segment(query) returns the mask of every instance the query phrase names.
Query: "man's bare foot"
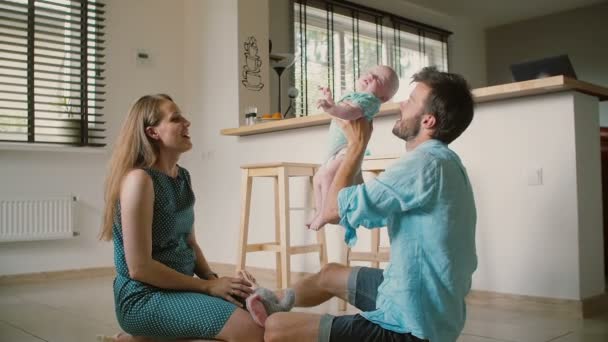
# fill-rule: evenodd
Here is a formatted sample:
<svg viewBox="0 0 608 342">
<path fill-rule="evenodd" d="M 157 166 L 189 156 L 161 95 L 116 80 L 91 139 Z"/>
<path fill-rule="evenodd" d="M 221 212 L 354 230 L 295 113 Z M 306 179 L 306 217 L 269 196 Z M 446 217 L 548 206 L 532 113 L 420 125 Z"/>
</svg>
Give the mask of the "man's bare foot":
<svg viewBox="0 0 608 342">
<path fill-rule="evenodd" d="M 246 300 L 246 307 L 253 319 L 255 323 L 263 327 L 265 326 L 265 322 L 268 316 L 266 309 L 263 303 L 260 295 L 256 293 L 250 296 Z"/>
</svg>

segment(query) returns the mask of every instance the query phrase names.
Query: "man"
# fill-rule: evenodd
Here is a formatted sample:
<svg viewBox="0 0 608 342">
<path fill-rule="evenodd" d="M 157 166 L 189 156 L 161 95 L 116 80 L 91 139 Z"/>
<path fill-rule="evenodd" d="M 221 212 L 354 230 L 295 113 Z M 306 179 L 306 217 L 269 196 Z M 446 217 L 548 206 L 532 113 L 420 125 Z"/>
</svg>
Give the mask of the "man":
<svg viewBox="0 0 608 342">
<path fill-rule="evenodd" d="M 406 142 L 407 153 L 377 178 L 360 185 L 353 184 L 373 127 L 364 120 L 344 122 L 343 127 L 349 142 L 345 158 L 328 193 L 327 205 L 323 213 L 323 223 L 338 223 L 346 229 L 345 240 L 351 246 L 356 240 L 356 230 L 360 225 L 368 228 L 387 227 L 391 243 L 391 261 L 385 270 L 328 264 L 318 273 L 303 280 L 294 286 L 297 307 L 315 306 L 335 296 L 346 299 L 362 311 L 361 315 L 337 316 L 302 313 L 278 313 L 267 317 L 265 341 L 418 341 L 447 342 L 456 341 L 463 328 L 466 316 L 465 297 L 470 290 L 472 274 L 476 268 L 475 235 L 476 212 L 472 190 L 467 174 L 458 156 L 446 146 L 467 128 L 473 117 L 473 99 L 467 83 L 461 76 L 443 72 L 427 67 L 412 77 L 416 85 L 409 98 L 400 104 L 401 114 L 393 129 L 393 134 Z"/>
</svg>

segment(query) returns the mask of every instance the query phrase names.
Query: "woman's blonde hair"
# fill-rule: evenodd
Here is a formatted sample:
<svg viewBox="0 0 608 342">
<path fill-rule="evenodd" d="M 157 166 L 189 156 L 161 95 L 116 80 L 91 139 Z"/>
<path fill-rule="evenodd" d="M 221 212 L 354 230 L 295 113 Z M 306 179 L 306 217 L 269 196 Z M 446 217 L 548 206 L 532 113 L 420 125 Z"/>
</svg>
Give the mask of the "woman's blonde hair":
<svg viewBox="0 0 608 342">
<path fill-rule="evenodd" d="M 145 129 L 151 126 L 155 126 L 162 120 L 161 105 L 166 101 L 173 101 L 170 96 L 162 94 L 147 95 L 140 98 L 133 104 L 117 138 L 109 165 L 108 174 L 106 179 L 104 195 L 105 205 L 103 223 L 99 238 L 108 241 L 112 240 L 112 229 L 119 197 L 121 183 L 125 175 L 132 169 L 150 167 L 155 163 L 157 156 L 157 148 L 146 134 Z"/>
</svg>

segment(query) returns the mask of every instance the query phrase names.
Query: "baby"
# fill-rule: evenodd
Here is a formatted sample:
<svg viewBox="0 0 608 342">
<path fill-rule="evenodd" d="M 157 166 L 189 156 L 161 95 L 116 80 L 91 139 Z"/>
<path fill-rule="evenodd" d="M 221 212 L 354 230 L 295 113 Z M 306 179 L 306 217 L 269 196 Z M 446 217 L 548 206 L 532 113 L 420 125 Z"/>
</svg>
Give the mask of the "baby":
<svg viewBox="0 0 608 342">
<path fill-rule="evenodd" d="M 317 102 L 317 106 L 333 117 L 346 120 L 354 120 L 364 117 L 370 122 L 378 112 L 381 104 L 386 102 L 394 96 L 399 86 L 398 76 L 392 68 L 382 65 L 371 68 L 356 81 L 356 91 L 343 97 L 338 103 L 334 103 L 331 92 L 328 88 L 321 88 L 323 97 Z M 326 194 L 341 163 L 346 150 L 347 142 L 345 135 L 334 118 L 330 124 L 329 135 L 330 139 L 328 156 L 313 178 L 315 193 L 316 214 L 306 226 L 311 229 L 316 230 L 321 228 L 322 219 L 320 214 L 325 204 Z"/>
</svg>

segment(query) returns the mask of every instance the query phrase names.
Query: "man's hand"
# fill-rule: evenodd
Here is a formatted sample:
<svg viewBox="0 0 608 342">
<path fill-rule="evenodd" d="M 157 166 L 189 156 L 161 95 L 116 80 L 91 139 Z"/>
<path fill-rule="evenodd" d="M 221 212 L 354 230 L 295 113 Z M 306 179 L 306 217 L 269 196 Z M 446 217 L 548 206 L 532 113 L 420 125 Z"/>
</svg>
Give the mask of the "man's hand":
<svg viewBox="0 0 608 342">
<path fill-rule="evenodd" d="M 318 224 L 312 224 L 310 229 L 317 229 L 328 223 L 338 223 L 340 219 L 338 204 L 338 195 L 341 190 L 354 184 L 355 177 L 359 172 L 365 150 L 371 136 L 372 130 L 372 123 L 363 118 L 353 120 L 344 120 L 336 119 L 337 123 L 341 126 L 348 142 L 347 150 L 345 155 L 328 190 L 325 202 Z"/>
<path fill-rule="evenodd" d="M 369 121 L 365 118 L 360 118 L 356 120 L 337 120 L 343 131 L 348 142 L 348 147 L 360 147 L 365 148 L 369 142 L 373 128 L 373 122 Z"/>
</svg>

